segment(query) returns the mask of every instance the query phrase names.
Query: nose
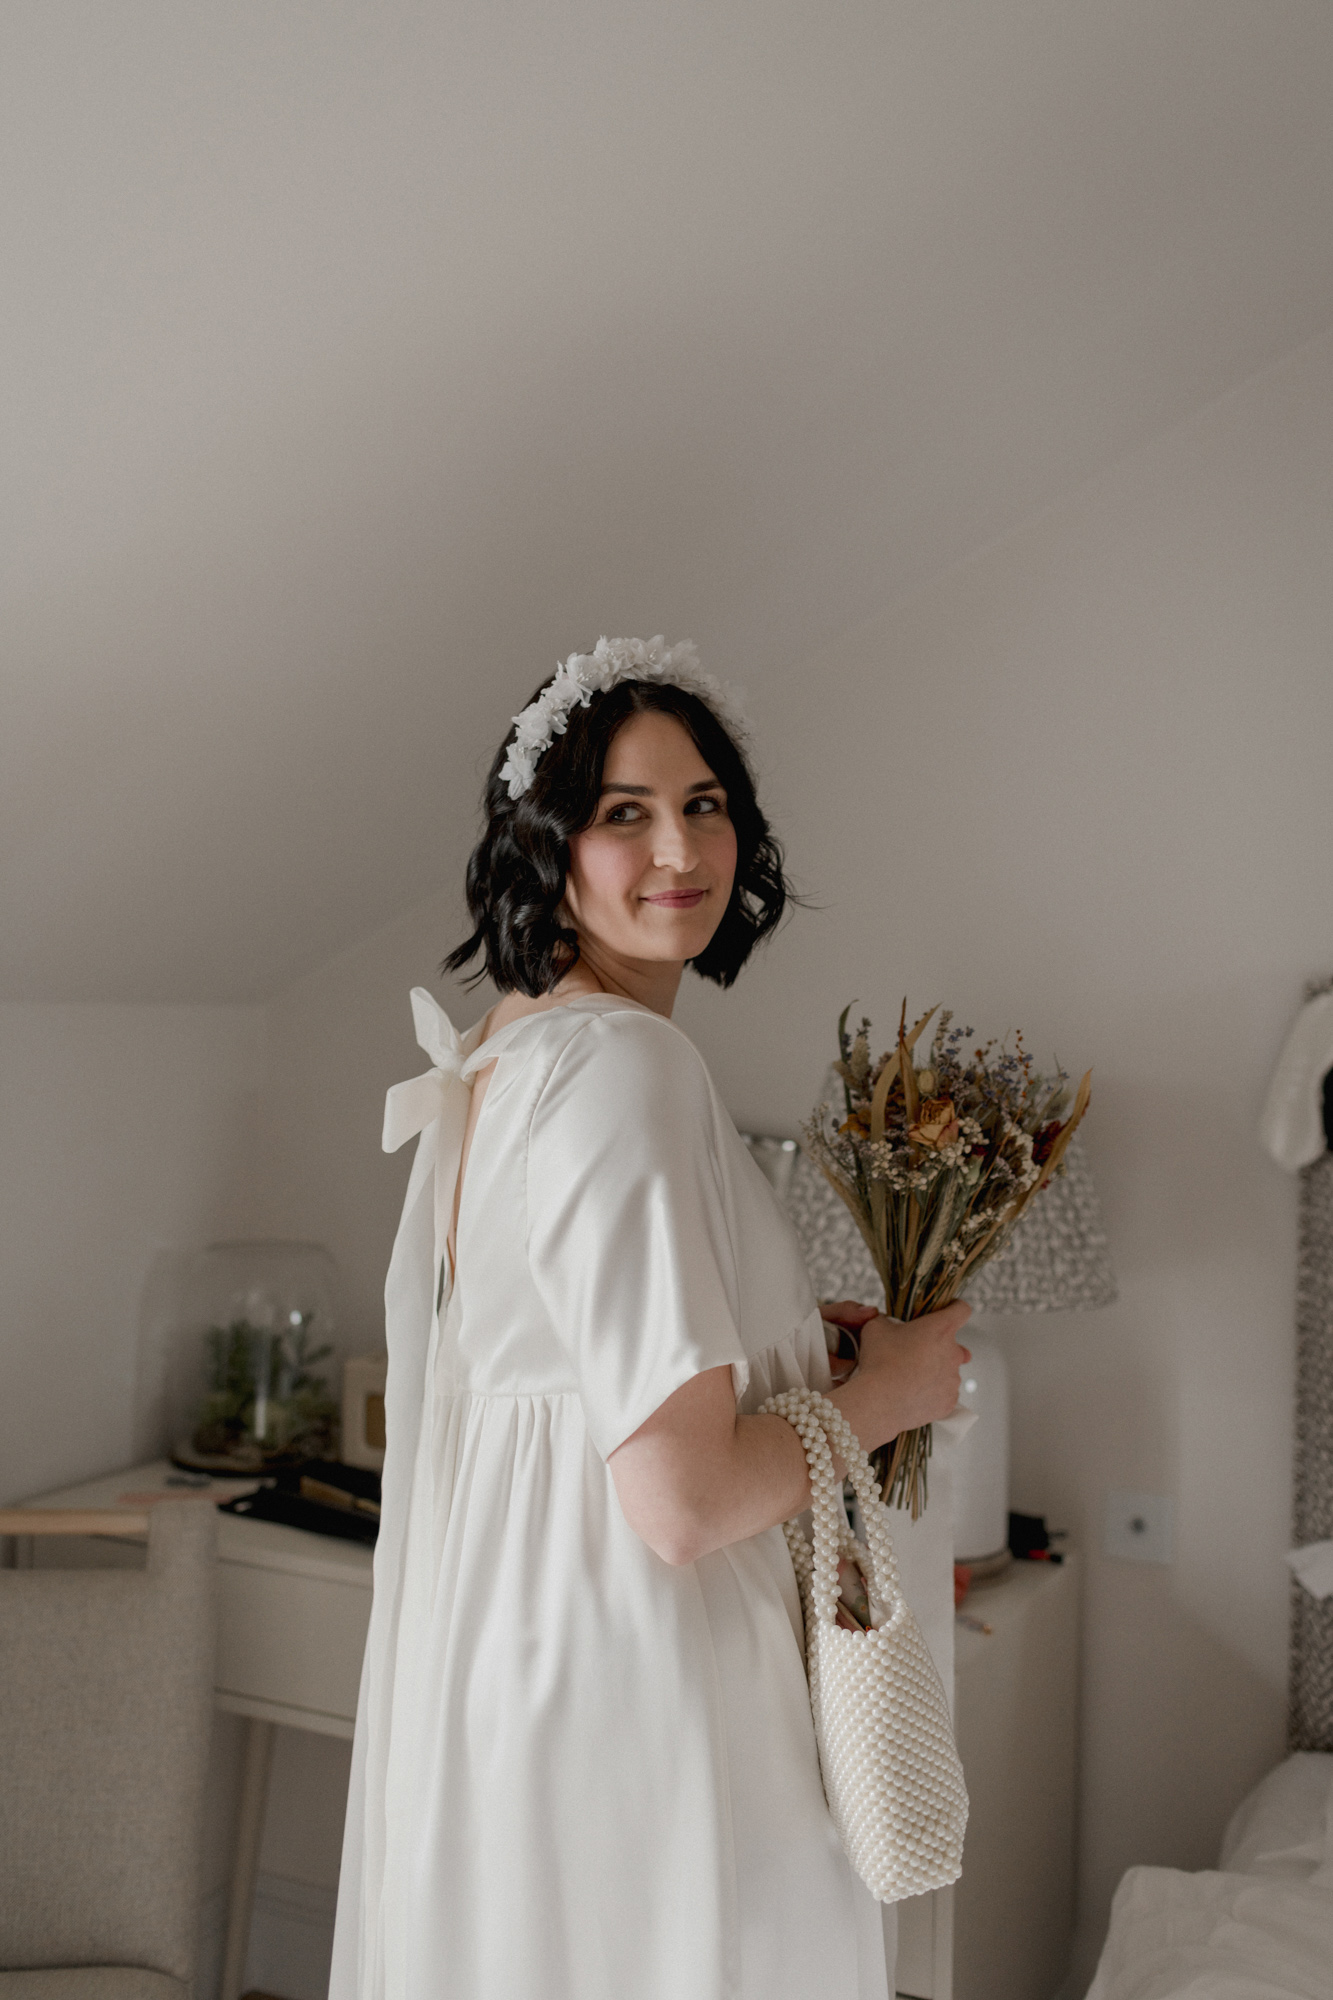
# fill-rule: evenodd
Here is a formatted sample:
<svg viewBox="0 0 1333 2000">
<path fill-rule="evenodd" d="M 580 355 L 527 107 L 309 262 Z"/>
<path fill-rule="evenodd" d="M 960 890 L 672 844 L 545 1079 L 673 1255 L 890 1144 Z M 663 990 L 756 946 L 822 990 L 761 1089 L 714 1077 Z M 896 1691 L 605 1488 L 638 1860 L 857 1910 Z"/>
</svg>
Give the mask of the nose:
<svg viewBox="0 0 1333 2000">
<path fill-rule="evenodd" d="M 697 848 L 694 830 L 689 818 L 683 812 L 662 816 L 658 823 L 657 838 L 654 844 L 654 862 L 656 866 L 685 874 L 691 873 L 697 863 Z"/>
</svg>

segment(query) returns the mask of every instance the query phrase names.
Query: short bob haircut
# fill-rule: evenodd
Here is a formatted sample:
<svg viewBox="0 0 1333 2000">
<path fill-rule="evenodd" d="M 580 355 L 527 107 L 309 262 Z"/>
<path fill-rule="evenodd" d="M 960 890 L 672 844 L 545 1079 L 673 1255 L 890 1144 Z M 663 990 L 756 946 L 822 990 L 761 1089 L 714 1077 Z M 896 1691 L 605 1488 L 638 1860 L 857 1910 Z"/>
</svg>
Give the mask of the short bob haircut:
<svg viewBox="0 0 1333 2000">
<path fill-rule="evenodd" d="M 515 800 L 499 777 L 513 734 L 495 755 L 484 793 L 485 828 L 467 866 L 466 893 L 474 930 L 445 960 L 443 970 L 459 972 L 480 953 L 483 961 L 469 977 L 488 975 L 500 992 L 518 991 L 535 998 L 551 992 L 579 959 L 578 935 L 561 920 L 571 835 L 586 829 L 596 816 L 606 755 L 614 735 L 632 715 L 652 711 L 675 717 L 684 725 L 725 793 L 738 844 L 736 874 L 729 903 L 707 948 L 689 963 L 695 972 L 725 988 L 731 986 L 756 946 L 779 924 L 789 897 L 781 849 L 759 807 L 753 778 L 743 751 L 702 697 L 671 683 L 622 681 L 570 713 L 566 730 L 540 755 L 531 787 Z"/>
</svg>

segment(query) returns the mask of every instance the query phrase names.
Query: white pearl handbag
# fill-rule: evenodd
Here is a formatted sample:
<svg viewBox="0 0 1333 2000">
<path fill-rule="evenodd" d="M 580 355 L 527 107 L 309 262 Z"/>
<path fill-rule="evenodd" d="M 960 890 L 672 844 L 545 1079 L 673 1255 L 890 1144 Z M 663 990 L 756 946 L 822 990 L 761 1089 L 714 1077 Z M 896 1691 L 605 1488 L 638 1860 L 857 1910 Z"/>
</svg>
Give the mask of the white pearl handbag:
<svg viewBox="0 0 1333 2000">
<path fill-rule="evenodd" d="M 795 1518 L 784 1525 L 804 1609 L 807 1675 L 824 1790 L 832 1818 L 854 1870 L 879 1901 L 891 1903 L 948 1885 L 960 1876 L 969 1804 L 942 1685 L 916 1620 L 903 1597 L 885 1508 L 867 1456 L 836 1406 L 815 1390 L 784 1390 L 763 1404 L 759 1413 L 780 1415 L 794 1427 L 806 1451 L 812 1486 L 813 1551 Z M 840 1555 L 855 1561 L 867 1582 L 872 1629 L 849 1630 L 836 1623 Z M 830 1447 L 842 1456 L 858 1500 L 868 1547 L 855 1541 L 845 1519 Z"/>
</svg>

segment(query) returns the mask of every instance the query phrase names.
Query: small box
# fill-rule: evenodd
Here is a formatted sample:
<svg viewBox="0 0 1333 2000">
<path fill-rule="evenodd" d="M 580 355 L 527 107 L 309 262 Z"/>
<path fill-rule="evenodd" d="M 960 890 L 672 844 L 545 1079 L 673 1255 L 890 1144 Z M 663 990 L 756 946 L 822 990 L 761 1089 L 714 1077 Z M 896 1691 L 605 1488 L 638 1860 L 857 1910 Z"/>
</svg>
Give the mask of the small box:
<svg viewBox="0 0 1333 2000">
<path fill-rule="evenodd" d="M 345 1464 L 379 1471 L 383 1468 L 385 1452 L 385 1389 L 387 1370 L 387 1355 L 349 1357 L 344 1363 L 342 1406 L 342 1460 Z"/>
</svg>

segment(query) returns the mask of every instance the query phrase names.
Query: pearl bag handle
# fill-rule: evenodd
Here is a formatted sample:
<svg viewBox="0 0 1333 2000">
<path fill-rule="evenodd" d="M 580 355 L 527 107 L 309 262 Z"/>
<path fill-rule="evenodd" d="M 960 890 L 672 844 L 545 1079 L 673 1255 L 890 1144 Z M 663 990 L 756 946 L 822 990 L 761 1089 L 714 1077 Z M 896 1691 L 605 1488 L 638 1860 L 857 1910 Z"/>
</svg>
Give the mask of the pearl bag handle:
<svg viewBox="0 0 1333 2000">
<path fill-rule="evenodd" d="M 839 1593 L 838 1562 L 843 1554 L 861 1563 L 881 1617 L 891 1616 L 902 1598 L 898 1568 L 880 1488 L 867 1455 L 841 1412 L 827 1397 L 812 1389 L 783 1390 L 763 1403 L 759 1413 L 779 1415 L 794 1428 L 805 1450 L 811 1478 L 814 1547 L 810 1546 L 795 1519 L 783 1525 L 798 1578 L 811 1580 L 811 1606 L 818 1623 L 833 1626 Z M 841 1506 L 841 1485 L 832 1466 L 834 1447 L 847 1465 L 847 1476 L 857 1496 L 866 1537 L 865 1548 L 852 1537 Z"/>
<path fill-rule="evenodd" d="M 783 1524 L 799 1586 L 804 1618 L 805 1662 L 821 1776 L 832 1820 L 853 1868 L 879 1901 L 893 1902 L 945 1886 L 959 1878 L 968 1808 L 965 1782 L 952 1732 L 948 1701 L 919 1627 L 902 1593 L 885 1507 L 865 1453 L 836 1406 L 816 1390 L 798 1388 L 777 1393 L 760 1408 L 789 1422 L 799 1435 L 810 1467 L 813 1549 L 796 1519 Z M 869 1628 L 837 1625 L 839 1556 L 850 1555 L 862 1571 L 870 1601 Z M 854 1541 L 844 1514 L 832 1453 L 842 1455 L 864 1519 L 866 1547 Z"/>
</svg>

